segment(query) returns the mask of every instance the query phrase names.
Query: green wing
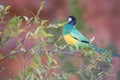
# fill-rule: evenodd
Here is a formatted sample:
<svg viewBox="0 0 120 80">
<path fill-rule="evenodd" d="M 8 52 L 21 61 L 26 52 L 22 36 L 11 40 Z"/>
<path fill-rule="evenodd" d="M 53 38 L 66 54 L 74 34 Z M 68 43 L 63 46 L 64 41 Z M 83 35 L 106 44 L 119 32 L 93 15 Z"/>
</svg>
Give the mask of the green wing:
<svg viewBox="0 0 120 80">
<path fill-rule="evenodd" d="M 80 41 L 85 43 L 89 43 L 89 40 L 81 33 L 76 29 L 75 28 L 73 29 L 72 30 L 70 33 L 71 36 L 76 39 Z"/>
</svg>

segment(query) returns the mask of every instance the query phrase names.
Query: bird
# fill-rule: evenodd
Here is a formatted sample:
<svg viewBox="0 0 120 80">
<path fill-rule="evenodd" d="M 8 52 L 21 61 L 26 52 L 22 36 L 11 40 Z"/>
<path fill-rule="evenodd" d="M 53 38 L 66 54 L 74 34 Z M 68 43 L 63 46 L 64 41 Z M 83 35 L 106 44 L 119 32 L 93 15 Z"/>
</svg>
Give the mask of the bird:
<svg viewBox="0 0 120 80">
<path fill-rule="evenodd" d="M 73 16 L 68 16 L 67 23 L 64 25 L 63 30 L 63 34 L 62 32 L 63 36 L 63 37 L 66 43 L 71 46 L 75 47 L 77 49 L 84 49 L 85 47 L 89 47 L 95 50 L 96 52 L 100 53 L 104 53 L 108 50 L 106 50 L 102 48 L 100 48 L 94 44 L 90 42 L 90 40 L 79 31 L 76 29 L 76 18 Z M 112 56 L 120 57 L 120 55 L 116 53 L 112 53 Z"/>
</svg>

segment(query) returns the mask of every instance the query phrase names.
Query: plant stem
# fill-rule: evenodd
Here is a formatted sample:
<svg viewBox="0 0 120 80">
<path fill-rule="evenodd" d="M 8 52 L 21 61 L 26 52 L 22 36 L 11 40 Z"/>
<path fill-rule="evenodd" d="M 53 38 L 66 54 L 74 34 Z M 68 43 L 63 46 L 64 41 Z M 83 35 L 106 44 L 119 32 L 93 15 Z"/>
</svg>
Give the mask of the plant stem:
<svg viewBox="0 0 120 80">
<path fill-rule="evenodd" d="M 2 41 L 2 39 L 4 31 L 4 23 L 2 27 L 0 26 L 2 28 L 1 31 L 2 33 L 0 37 L 0 44 Z M 2 24 L 1 23 L 1 25 L 2 25 Z"/>
<path fill-rule="evenodd" d="M 25 53 L 24 56 L 24 60 L 23 67 L 23 71 L 22 80 L 25 80 L 25 74 L 26 70 L 27 58 L 27 53 Z"/>
</svg>

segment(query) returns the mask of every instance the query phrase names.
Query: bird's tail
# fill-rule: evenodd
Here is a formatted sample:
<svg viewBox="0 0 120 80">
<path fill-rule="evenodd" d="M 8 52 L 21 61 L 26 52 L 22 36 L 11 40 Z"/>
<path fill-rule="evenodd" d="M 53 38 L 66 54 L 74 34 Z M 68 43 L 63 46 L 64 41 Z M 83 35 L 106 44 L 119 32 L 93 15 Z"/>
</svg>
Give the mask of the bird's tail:
<svg viewBox="0 0 120 80">
<path fill-rule="evenodd" d="M 108 51 L 102 48 L 100 48 L 93 44 L 89 44 L 90 47 L 94 48 L 95 51 L 99 53 L 104 53 Z M 120 54 L 114 53 L 112 53 L 112 56 L 119 57 L 120 59 Z"/>
</svg>

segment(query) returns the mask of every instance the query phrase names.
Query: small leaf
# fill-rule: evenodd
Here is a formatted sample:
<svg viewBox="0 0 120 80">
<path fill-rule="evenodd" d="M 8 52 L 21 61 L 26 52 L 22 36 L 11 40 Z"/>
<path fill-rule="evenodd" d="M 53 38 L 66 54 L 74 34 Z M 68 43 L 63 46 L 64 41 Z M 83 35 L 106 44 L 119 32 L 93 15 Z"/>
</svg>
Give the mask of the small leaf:
<svg viewBox="0 0 120 80">
<path fill-rule="evenodd" d="M 19 35 L 15 33 L 17 32 L 13 32 L 9 35 L 13 37 L 15 37 Z"/>
<path fill-rule="evenodd" d="M 31 32 L 29 32 L 30 36 L 35 37 L 35 35 Z"/>
<path fill-rule="evenodd" d="M 52 64 L 53 59 L 52 61 L 51 55 L 47 54 L 47 56 L 50 64 L 51 62 Z"/>
<path fill-rule="evenodd" d="M 11 58 L 17 60 L 17 57 L 13 55 L 8 58 Z"/>
<path fill-rule="evenodd" d="M 14 31 L 18 32 L 20 28 L 21 22 L 22 24 L 22 19 L 20 19 L 20 16 L 16 16 L 14 17 L 9 21 L 8 25 L 12 31 Z"/>
<path fill-rule="evenodd" d="M 39 18 L 36 16 L 34 18 L 34 24 L 39 24 L 40 22 Z"/>
<path fill-rule="evenodd" d="M 10 54 L 15 54 L 17 52 L 14 50 L 9 53 Z"/>
<path fill-rule="evenodd" d="M 49 21 L 47 20 L 42 20 L 41 25 L 43 25 Z"/>
<path fill-rule="evenodd" d="M 44 36 L 47 37 L 52 37 L 54 35 L 50 34 L 44 33 Z"/>
<path fill-rule="evenodd" d="M 61 34 L 57 41 L 60 41 L 63 37 Z"/>
<path fill-rule="evenodd" d="M 25 48 L 21 48 L 20 51 L 21 53 L 25 53 L 26 51 L 26 49 Z"/>
<path fill-rule="evenodd" d="M 26 21 L 30 20 L 29 19 L 27 16 L 23 16 L 23 17 L 25 20 Z"/>
<path fill-rule="evenodd" d="M 95 41 L 95 36 L 94 36 L 90 39 L 90 43 L 93 43 L 94 39 Z"/>
<path fill-rule="evenodd" d="M 5 57 L 0 54 L 0 59 L 4 58 Z"/>
<path fill-rule="evenodd" d="M 38 9 L 39 12 L 43 9 L 46 2 L 44 1 L 42 2 L 41 2 L 39 10 Z"/>
<path fill-rule="evenodd" d="M 34 35 L 37 35 L 40 29 L 40 27 L 36 27 L 38 28 L 36 29 Z"/>
<path fill-rule="evenodd" d="M 0 36 L 2 33 L 3 32 L 0 32 Z"/>
<path fill-rule="evenodd" d="M 5 8 L 5 12 L 9 10 L 11 6 L 6 6 Z"/>
<path fill-rule="evenodd" d="M 20 34 L 21 33 L 25 31 L 24 29 L 20 29 L 18 33 Z"/>
<path fill-rule="evenodd" d="M 0 10 L 1 12 L 4 8 L 4 6 L 2 5 L 0 5 Z"/>
<path fill-rule="evenodd" d="M 54 65 L 57 65 L 57 61 L 54 59 L 51 60 L 56 64 Z"/>
<path fill-rule="evenodd" d="M 33 19 L 33 17 L 31 17 L 27 22 L 26 24 L 29 24 Z"/>
</svg>

